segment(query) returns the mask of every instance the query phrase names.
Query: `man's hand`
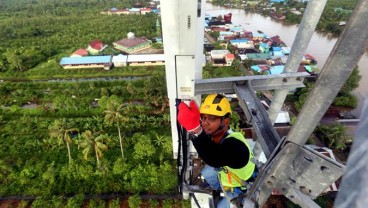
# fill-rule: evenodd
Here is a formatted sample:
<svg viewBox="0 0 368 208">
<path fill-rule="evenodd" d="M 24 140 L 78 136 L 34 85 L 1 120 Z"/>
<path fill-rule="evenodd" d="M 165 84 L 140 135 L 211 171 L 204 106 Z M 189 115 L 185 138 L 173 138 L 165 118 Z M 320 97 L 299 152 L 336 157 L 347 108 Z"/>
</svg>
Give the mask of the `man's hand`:
<svg viewBox="0 0 368 208">
<path fill-rule="evenodd" d="M 183 102 L 180 103 L 178 107 L 179 110 L 178 115 L 178 122 L 189 132 L 191 132 L 196 129 L 200 126 L 200 113 L 198 108 L 197 105 L 193 99 L 190 103 L 190 106 L 187 105 Z"/>
</svg>

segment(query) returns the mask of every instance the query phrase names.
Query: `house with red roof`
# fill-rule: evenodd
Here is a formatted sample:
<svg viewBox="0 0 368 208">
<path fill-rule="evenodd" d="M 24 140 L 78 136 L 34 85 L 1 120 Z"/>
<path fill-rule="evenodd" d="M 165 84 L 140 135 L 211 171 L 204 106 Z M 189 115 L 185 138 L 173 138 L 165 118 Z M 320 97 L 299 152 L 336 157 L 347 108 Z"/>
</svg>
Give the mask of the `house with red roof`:
<svg viewBox="0 0 368 208">
<path fill-rule="evenodd" d="M 120 15 L 124 14 L 122 15 L 127 15 L 129 14 L 129 10 L 127 9 L 119 9 L 113 8 L 106 13 L 109 15 Z"/>
<path fill-rule="evenodd" d="M 70 57 L 79 57 L 88 56 L 89 54 L 87 50 L 85 49 L 79 49 L 75 51 Z"/>
<path fill-rule="evenodd" d="M 141 51 L 145 49 L 147 49 L 151 47 L 152 41 L 151 41 L 144 37 L 136 37 L 135 38 L 134 33 L 129 32 L 131 33 L 128 33 L 127 38 L 114 42 L 113 43 L 113 47 L 119 50 L 128 54 L 137 53 L 135 52 Z"/>
<path fill-rule="evenodd" d="M 145 15 L 146 13 L 150 13 L 152 9 L 150 8 L 140 8 L 140 11 L 142 15 Z"/>
<path fill-rule="evenodd" d="M 233 54 L 226 54 L 225 57 L 225 59 L 227 66 L 231 66 L 233 61 L 234 61 L 235 57 L 235 55 Z"/>
<path fill-rule="evenodd" d="M 93 41 L 89 44 L 87 49 L 89 53 L 93 55 L 97 55 L 104 50 L 107 46 L 107 45 L 102 42 L 101 41 L 96 39 L 96 40 Z"/>
<path fill-rule="evenodd" d="M 215 66 L 231 66 L 233 61 L 234 61 L 235 57 L 235 55 L 230 53 L 228 50 L 212 50 L 210 53 L 212 65 Z"/>
</svg>

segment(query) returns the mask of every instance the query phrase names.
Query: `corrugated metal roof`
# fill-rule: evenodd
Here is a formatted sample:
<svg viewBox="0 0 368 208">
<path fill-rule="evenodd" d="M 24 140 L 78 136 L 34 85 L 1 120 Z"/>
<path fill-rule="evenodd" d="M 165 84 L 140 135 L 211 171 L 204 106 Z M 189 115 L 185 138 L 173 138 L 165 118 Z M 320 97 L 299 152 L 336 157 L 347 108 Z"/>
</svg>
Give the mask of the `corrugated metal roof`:
<svg viewBox="0 0 368 208">
<path fill-rule="evenodd" d="M 219 33 L 221 34 L 219 35 L 232 35 L 235 33 L 227 31 L 223 31 Z"/>
<path fill-rule="evenodd" d="M 120 40 L 116 42 L 114 42 L 114 43 L 128 48 L 133 47 L 140 44 L 144 43 L 149 42 L 149 40 L 145 38 L 141 37 L 142 38 L 135 37 L 133 38 L 127 38 Z"/>
<path fill-rule="evenodd" d="M 261 59 L 265 60 L 271 58 L 271 57 L 270 53 L 247 53 L 246 56 L 246 58 L 251 59 Z"/>
<path fill-rule="evenodd" d="M 230 43 L 242 43 L 250 41 L 247 39 L 233 39 L 235 40 L 230 40 Z"/>
<path fill-rule="evenodd" d="M 211 55 L 224 55 L 230 53 L 229 50 L 212 50 L 211 53 Z"/>
<path fill-rule="evenodd" d="M 88 55 L 88 51 L 85 49 L 78 49 L 78 50 L 73 53 L 73 54 L 83 56 L 87 56 Z"/>
<path fill-rule="evenodd" d="M 60 65 L 77 64 L 86 64 L 103 63 L 110 63 L 111 61 L 111 56 L 87 56 L 85 57 L 65 57 L 61 59 L 60 64 Z"/>
<path fill-rule="evenodd" d="M 129 10 L 129 11 L 134 12 L 140 12 L 140 9 L 138 8 L 132 8 L 130 9 Z"/>
<path fill-rule="evenodd" d="M 97 40 L 93 40 L 89 45 L 90 47 L 94 49 L 99 50 L 103 49 L 104 45 L 105 46 L 102 41 L 95 39 Z"/>
<path fill-rule="evenodd" d="M 284 67 L 284 65 L 280 65 L 276 66 L 272 66 L 270 70 L 269 68 L 270 73 L 273 74 L 279 74 L 283 73 Z"/>
<path fill-rule="evenodd" d="M 235 27 L 233 28 L 229 28 L 230 31 L 239 32 L 241 32 L 243 29 L 239 27 Z"/>
<path fill-rule="evenodd" d="M 152 61 L 165 61 L 165 57 L 164 54 L 144 54 L 142 55 L 129 55 L 127 61 L 128 62 L 135 62 Z"/>
</svg>

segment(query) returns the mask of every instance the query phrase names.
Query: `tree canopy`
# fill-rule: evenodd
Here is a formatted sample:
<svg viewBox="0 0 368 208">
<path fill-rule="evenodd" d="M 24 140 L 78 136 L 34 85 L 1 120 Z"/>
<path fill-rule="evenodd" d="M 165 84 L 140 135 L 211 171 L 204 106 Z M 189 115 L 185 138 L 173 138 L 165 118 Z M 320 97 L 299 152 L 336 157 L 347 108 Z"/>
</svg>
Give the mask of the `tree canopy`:
<svg viewBox="0 0 368 208">
<path fill-rule="evenodd" d="M 0 46 L 0 72 L 6 72 L 23 71 L 31 69 L 44 62 L 54 60 L 58 63 L 61 57 L 68 56 L 73 52 L 81 48 L 86 48 L 90 42 L 97 39 L 111 46 L 113 42 L 126 38 L 129 32 L 133 32 L 137 38 L 143 36 L 149 38 L 156 37 L 157 32 L 156 25 L 157 15 L 152 13 L 144 15 L 113 15 L 101 14 L 100 12 L 109 10 L 114 7 L 122 9 L 125 8 L 131 8 L 130 1 L 122 1 L 112 0 L 108 1 L 94 0 L 84 0 L 74 1 L 66 0 L 62 1 L 46 0 L 41 1 L 15 0 L 13 1 L 2 1 L 0 8 Z M 58 65 L 53 67 L 61 68 Z"/>
</svg>

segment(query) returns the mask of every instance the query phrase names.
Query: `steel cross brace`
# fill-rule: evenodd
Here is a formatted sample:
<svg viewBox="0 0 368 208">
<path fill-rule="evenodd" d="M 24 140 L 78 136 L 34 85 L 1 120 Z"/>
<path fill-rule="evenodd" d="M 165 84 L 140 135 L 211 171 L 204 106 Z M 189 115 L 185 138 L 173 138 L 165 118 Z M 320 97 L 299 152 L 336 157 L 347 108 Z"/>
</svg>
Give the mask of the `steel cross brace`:
<svg viewBox="0 0 368 208">
<path fill-rule="evenodd" d="M 267 159 L 274 150 L 278 144 L 280 140 L 280 138 L 273 126 L 264 107 L 261 103 L 253 89 L 249 81 L 246 86 L 239 86 L 235 83 L 233 87 L 238 98 L 239 104 L 242 108 L 247 118 L 248 122 L 251 122 L 254 130 L 257 136 L 257 141 L 261 146 Z"/>
<path fill-rule="evenodd" d="M 288 142 L 283 146 L 281 141 L 280 143 L 266 163 L 262 168 L 259 175 L 251 189 L 249 190 L 247 198 L 257 202 L 262 207 L 271 194 L 280 194 L 284 195 L 294 202 L 302 207 L 319 207 L 312 199 L 317 197 L 342 175 L 345 167 L 339 163 L 306 146 L 300 146 L 292 142 Z"/>
<path fill-rule="evenodd" d="M 201 94 L 222 93 L 235 93 L 233 88 L 234 84 L 240 85 L 244 85 L 251 80 L 253 89 L 257 91 L 262 90 L 285 89 L 293 89 L 297 88 L 304 87 L 303 81 L 305 77 L 310 76 L 307 72 L 296 72 L 294 73 L 287 73 L 271 75 L 265 75 L 243 76 L 235 77 L 221 78 L 201 79 L 195 80 L 195 95 Z"/>
</svg>

